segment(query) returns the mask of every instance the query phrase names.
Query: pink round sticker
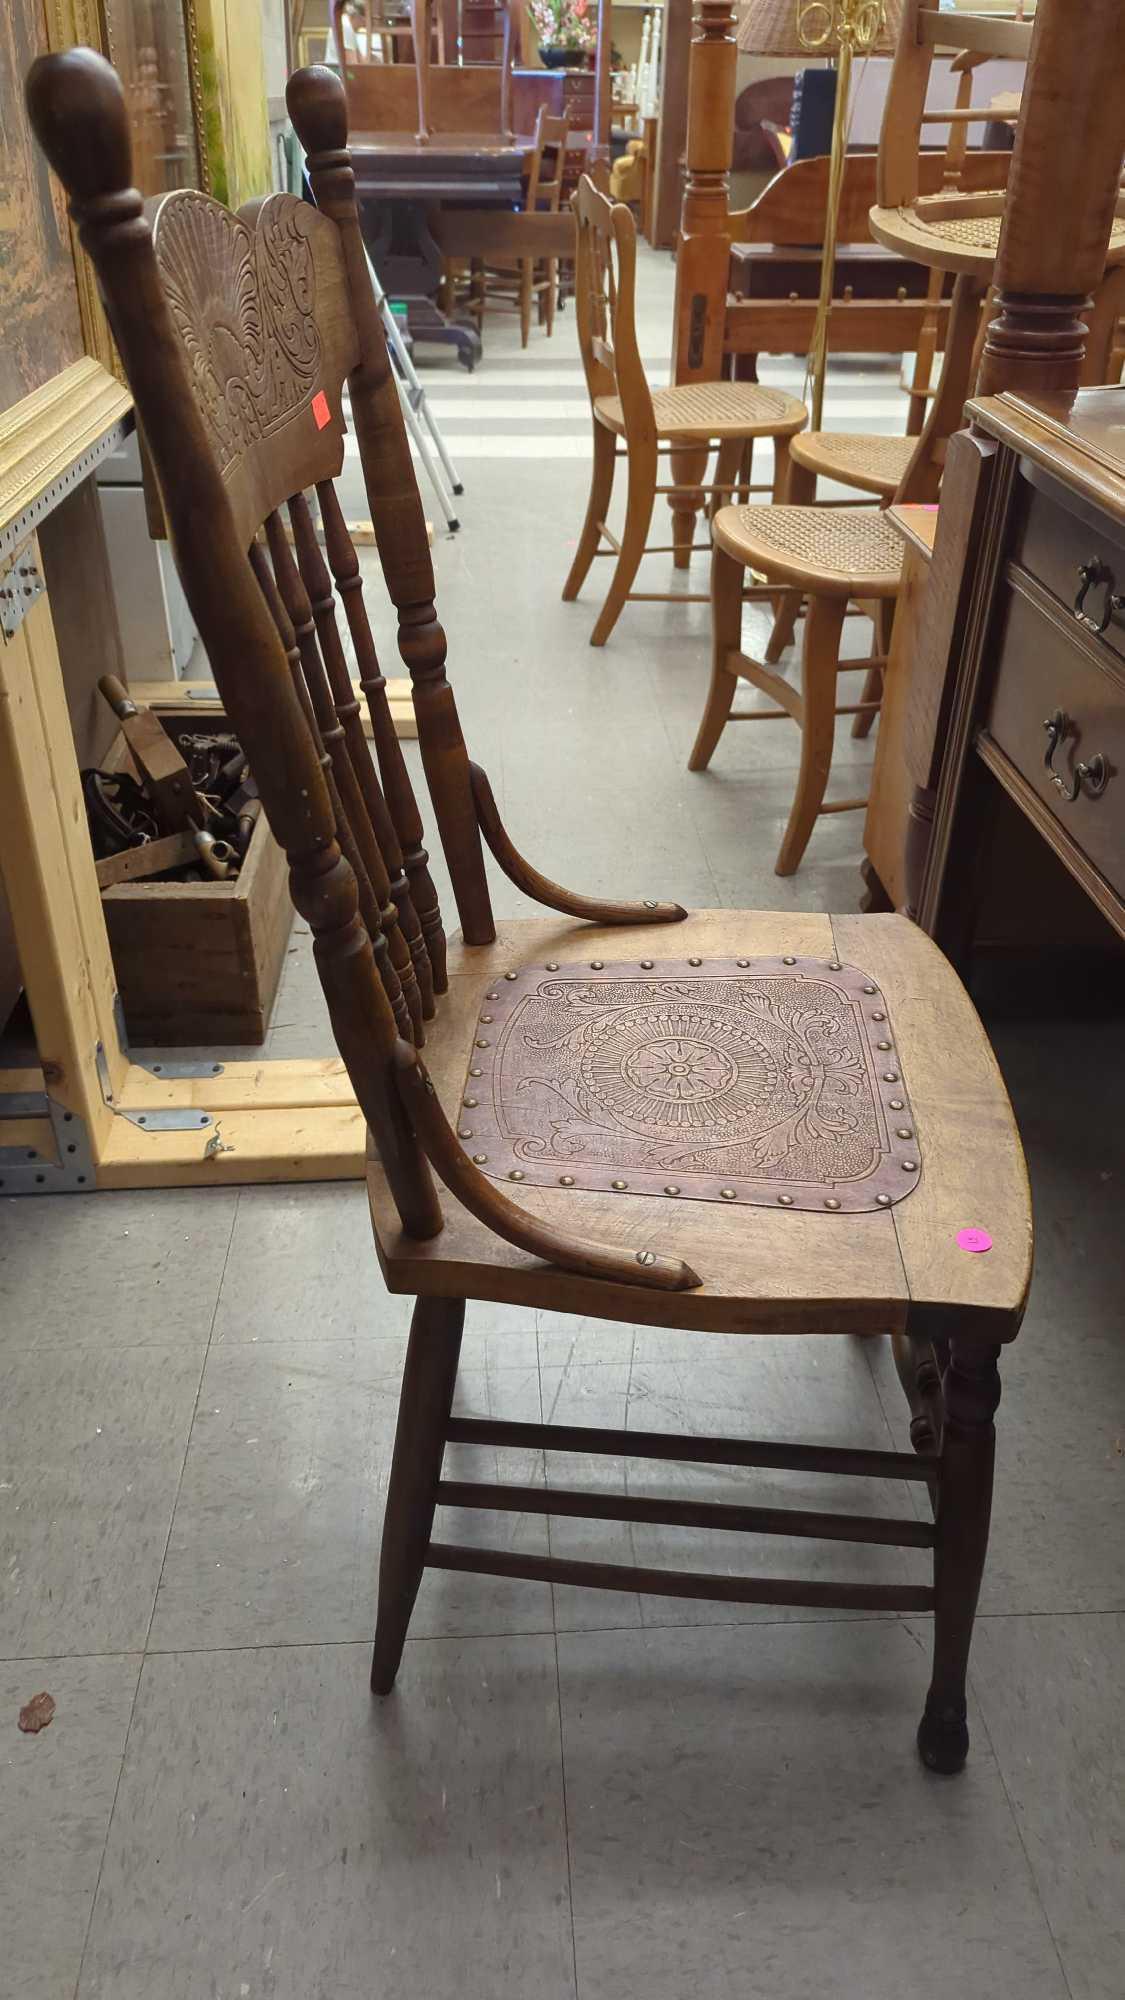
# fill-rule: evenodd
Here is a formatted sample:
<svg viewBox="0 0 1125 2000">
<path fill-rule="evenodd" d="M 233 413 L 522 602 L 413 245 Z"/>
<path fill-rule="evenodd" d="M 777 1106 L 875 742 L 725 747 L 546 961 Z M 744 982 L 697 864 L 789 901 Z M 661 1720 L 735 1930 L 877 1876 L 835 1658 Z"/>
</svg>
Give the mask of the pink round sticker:
<svg viewBox="0 0 1125 2000">
<path fill-rule="evenodd" d="M 964 1251 L 975 1254 L 985 1253 L 992 1248 L 993 1240 L 986 1230 L 976 1227 L 969 1227 L 959 1231 L 956 1238 L 957 1245 Z"/>
</svg>

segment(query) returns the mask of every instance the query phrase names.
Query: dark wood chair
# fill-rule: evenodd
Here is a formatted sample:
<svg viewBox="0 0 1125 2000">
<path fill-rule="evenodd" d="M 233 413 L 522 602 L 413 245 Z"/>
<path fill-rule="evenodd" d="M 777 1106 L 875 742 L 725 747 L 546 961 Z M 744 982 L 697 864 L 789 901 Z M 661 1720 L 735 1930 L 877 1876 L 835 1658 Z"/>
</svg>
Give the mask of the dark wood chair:
<svg viewBox="0 0 1125 2000">
<path fill-rule="evenodd" d="M 95 264 L 153 465 L 177 562 L 230 720 L 249 752 L 270 824 L 287 852 L 294 902 L 309 923 L 336 1039 L 370 1128 L 369 1193 L 377 1250 L 389 1289 L 416 1296 L 383 1539 L 372 1686 L 389 1692 L 424 1567 L 749 1603 L 935 1613 L 933 1678 L 918 1736 L 925 1763 L 952 1772 L 965 1761 L 965 1669 L 988 1532 L 1000 1347 L 1018 1332 L 1031 1265 L 1028 1187 L 1012 1115 L 983 1031 L 955 974 L 916 927 L 898 918 L 705 911 L 589 900 L 547 882 L 520 856 L 503 827 L 485 774 L 469 761 L 448 679 L 421 503 L 360 240 L 342 86 L 331 71 L 301 70 L 287 90 L 320 212 L 281 194 L 235 215 L 195 191 L 170 194 L 145 215 L 131 175 L 125 102 L 115 73 L 88 50 L 40 59 L 27 85 L 31 118 Z M 468 1298 L 731 1335 L 890 1335 L 914 1410 L 915 1453 L 499 1422 L 449 1414 Z M 853 1581 L 690 1573 L 467 1547 L 433 1535 L 434 1509 L 452 1506 L 664 1523 L 933 1551 L 933 1581 Z M 731 1505 L 444 1478 L 443 1451 L 450 1441 L 911 1481 L 935 1506 L 902 1517 Z M 387 715 L 385 688 L 333 482 L 342 467 L 345 381 L 401 655 L 413 679 L 421 754 L 461 925 L 447 945 L 424 849 L 420 816 Z M 483 848 L 545 914 L 498 926 L 489 905 Z M 337 634 L 336 592 L 352 633 L 374 729 L 377 770 L 362 738 Z M 312 491 L 325 528 L 326 562 L 312 524 Z"/>
</svg>

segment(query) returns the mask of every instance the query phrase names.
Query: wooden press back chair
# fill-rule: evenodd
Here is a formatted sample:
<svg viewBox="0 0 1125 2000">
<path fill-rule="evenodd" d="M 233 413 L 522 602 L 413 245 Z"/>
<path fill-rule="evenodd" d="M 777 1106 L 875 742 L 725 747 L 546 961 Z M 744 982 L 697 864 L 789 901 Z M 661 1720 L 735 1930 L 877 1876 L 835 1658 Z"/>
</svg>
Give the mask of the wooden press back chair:
<svg viewBox="0 0 1125 2000">
<path fill-rule="evenodd" d="M 804 404 L 780 390 L 754 384 L 707 382 L 651 391 L 640 358 L 635 321 L 636 222 L 628 206 L 612 201 L 584 174 L 571 201 L 576 221 L 576 320 L 593 421 L 593 466 L 586 518 L 562 595 L 564 602 L 575 599 L 595 557 L 613 555 L 617 559 L 610 587 L 589 642 L 600 647 L 608 639 L 627 601 L 706 602 L 705 593 L 636 592 L 631 588 L 643 554 L 689 554 L 673 545 L 650 546 L 647 539 L 657 493 L 690 498 L 693 507 L 709 492 L 713 510 L 721 494 L 750 483 L 748 456 L 755 438 L 770 437 L 774 447 L 773 493 L 784 492 L 789 440 L 808 420 Z M 658 459 L 687 445 L 717 447 L 714 480 L 708 485 L 657 484 Z M 628 461 L 628 496 L 624 528 L 620 540 L 607 524 L 617 458 Z"/>
<path fill-rule="evenodd" d="M 539 316 L 548 337 L 552 336 L 559 292 L 559 259 L 524 256 L 505 262 L 501 259 L 473 259 L 468 302 L 482 330 L 488 306 L 519 311 L 522 348 L 528 347 L 534 305 L 538 302 Z M 524 213 L 558 213 L 566 173 L 569 128 L 566 117 L 552 115 L 544 105 L 538 111 L 524 206 Z"/>
<path fill-rule="evenodd" d="M 716 911 L 585 899 L 540 877 L 509 840 L 484 773 L 469 760 L 447 674 L 423 513 L 360 234 L 341 82 L 330 70 L 298 71 L 286 94 L 319 208 L 276 194 L 233 215 L 202 193 L 179 190 L 144 210 L 131 177 L 125 98 L 113 70 L 88 50 L 37 61 L 27 84 L 30 115 L 96 268 L 154 470 L 177 563 L 231 724 L 249 754 L 270 826 L 287 853 L 294 904 L 308 922 L 336 1040 L 370 1129 L 368 1188 L 377 1252 L 390 1290 L 415 1296 L 382 1546 L 372 1686 L 391 1690 L 423 1569 L 466 1571 L 731 1602 L 935 1613 L 933 1676 L 918 1737 L 929 1767 L 952 1772 L 965 1761 L 965 1665 L 988 1535 L 1000 1347 L 1018 1332 L 1030 1273 L 1029 1193 L 1012 1115 L 982 1028 L 952 969 L 922 932 L 904 919 Z M 890 1335 L 913 1406 L 916 1453 L 502 1422 L 450 1413 L 468 1298 L 715 1334 Z M 434 1534 L 436 1508 L 545 1513 L 901 1547 L 933 1556 L 933 1576 L 884 1581 L 814 1581 L 775 1572 L 707 1575 L 463 1545 Z M 444 1477 L 448 1442 L 705 1463 L 908 1482 L 934 1505 L 899 1517 L 625 1495 Z M 334 491 L 343 463 L 345 382 L 400 653 L 413 679 L 421 757 L 462 929 L 447 941 L 427 864 L 420 814 L 393 730 L 355 554 Z M 543 914 L 497 925 L 484 868 L 484 846 Z M 377 769 L 364 742 L 336 627 L 340 594 L 373 723 Z M 988 1254 L 969 1254 L 965 1225 L 989 1232 Z M 310 493 L 325 527 L 326 561 L 317 544 Z"/>
</svg>

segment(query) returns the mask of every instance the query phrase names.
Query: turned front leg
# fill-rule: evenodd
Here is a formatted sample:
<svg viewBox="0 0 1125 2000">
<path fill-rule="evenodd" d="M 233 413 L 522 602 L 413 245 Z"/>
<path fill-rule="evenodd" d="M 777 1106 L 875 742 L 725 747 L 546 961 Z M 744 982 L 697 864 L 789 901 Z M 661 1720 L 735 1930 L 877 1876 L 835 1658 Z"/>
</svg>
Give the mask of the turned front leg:
<svg viewBox="0 0 1125 2000">
<path fill-rule="evenodd" d="M 951 1339 L 949 1364 L 943 1380 L 945 1420 L 942 1441 L 935 1557 L 935 1607 L 933 1676 L 917 1738 L 922 1761 L 932 1770 L 952 1775 L 963 1767 L 968 1749 L 965 1688 L 969 1650 L 989 1535 L 995 1443 L 994 1414 L 1002 1394 L 998 1370 L 999 1347 L 971 1344 L 954 1333 Z"/>
</svg>

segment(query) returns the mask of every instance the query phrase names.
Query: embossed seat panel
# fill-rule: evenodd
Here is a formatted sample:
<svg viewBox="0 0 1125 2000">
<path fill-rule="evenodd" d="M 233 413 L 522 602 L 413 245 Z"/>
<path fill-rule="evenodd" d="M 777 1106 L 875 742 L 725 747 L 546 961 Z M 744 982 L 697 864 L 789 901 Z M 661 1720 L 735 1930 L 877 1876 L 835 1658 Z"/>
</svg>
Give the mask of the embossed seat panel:
<svg viewBox="0 0 1125 2000">
<path fill-rule="evenodd" d="M 462 1105 L 474 1135 L 462 1143 L 490 1178 L 541 1185 L 854 1212 L 889 1206 L 918 1185 L 918 1150 L 883 997 L 863 970 L 790 955 L 773 960 L 631 960 L 522 967 L 486 990 L 463 1086 Z"/>
<path fill-rule="evenodd" d="M 704 441 L 721 436 L 750 438 L 793 435 L 804 427 L 808 414 L 804 404 L 782 391 L 754 384 L 709 382 L 680 385 L 651 392 L 657 435 L 662 438 Z M 620 396 L 597 396 L 593 405 L 598 422 L 623 435 L 625 426 Z"/>
<path fill-rule="evenodd" d="M 501 924 L 495 946 L 471 948 L 450 940 L 450 986 L 427 1045 L 427 1065 L 445 1104 L 461 1106 L 460 1139 L 470 1157 L 489 1153 L 500 1134 L 488 1090 L 499 1052 L 504 1104 L 509 1100 L 505 1029 L 521 1018 L 518 994 L 543 1010 L 534 1032 L 564 1004 L 532 995 L 543 984 L 589 991 L 607 979 L 614 1007 L 580 1006 L 579 1047 L 564 1058 L 589 1093 L 579 1119 L 564 1089 L 558 1125 L 578 1140 L 576 1155 L 546 1164 L 526 1144 L 552 1134 L 548 1100 L 562 1070 L 558 1048 L 533 1051 L 547 1084 L 513 1092 L 525 1150 L 510 1170 L 497 1154 L 481 1170 L 499 1169 L 505 1193 L 537 1215 L 574 1232 L 688 1258 L 705 1281 L 698 1291 L 645 1296 L 646 1320 L 694 1329 L 778 1332 L 894 1331 L 924 1306 L 966 1304 L 997 1315 L 996 1339 L 1013 1335 L 1029 1274 L 1030 1212 L 1025 1172 L 1006 1094 L 982 1028 L 960 983 L 931 941 L 903 918 L 715 911 L 694 913 L 683 925 L 621 930 L 547 917 Z M 429 1244 L 404 1239 L 378 1162 L 369 1162 L 368 1185 L 380 1257 L 391 1290 L 525 1300 L 530 1283 L 542 1287 L 538 1304 L 630 1321 L 636 1317 L 636 1292 L 561 1272 L 502 1242 L 443 1192 L 444 1230 Z M 708 1158 L 661 1172 L 658 1192 L 640 1191 L 655 1175 L 637 1162 L 647 1146 L 662 1147 L 661 1112 L 683 1085 L 689 1102 L 719 1104 L 743 1117 L 747 1095 L 759 1100 L 739 1136 L 743 1171 L 726 1179 Z M 674 937 L 679 967 L 710 990 L 695 1006 L 695 1038 L 681 1013 L 641 1022 L 649 1002 L 626 992 L 614 969 L 628 958 L 639 988 L 662 973 Z M 819 1090 L 815 1134 L 768 1124 L 769 1105 L 790 1094 L 787 1083 L 770 1084 L 766 1047 L 775 1073 L 791 1055 Z M 778 1150 L 800 1172 L 811 1137 L 838 1171 L 830 1193 L 779 1177 Z M 856 1060 L 838 1066 L 855 1090 L 825 1094 L 825 1052 L 837 1006 Z M 712 992 L 718 982 L 745 992 L 747 976 L 765 981 L 758 1014 Z M 995 1247 L 980 1257 L 957 1248 L 958 1229 L 987 1228 Z M 795 1010 L 824 1020 L 780 1021 L 780 1010 L 813 987 L 818 1005 Z M 820 1137 L 844 1106 L 858 1121 L 850 1135 Z M 861 1049 L 855 1015 L 861 1000 L 889 1021 L 864 1023 Z M 881 1175 L 903 1182 L 902 1198 L 880 1205 Z M 747 1171 L 746 1151 L 765 1135 L 767 1153 Z M 625 1023 L 618 1039 L 601 1022 L 604 1014 Z M 900 1076 L 903 1089 L 884 1081 L 883 1068 Z M 855 1179 L 839 1171 L 846 1155 Z"/>
</svg>

